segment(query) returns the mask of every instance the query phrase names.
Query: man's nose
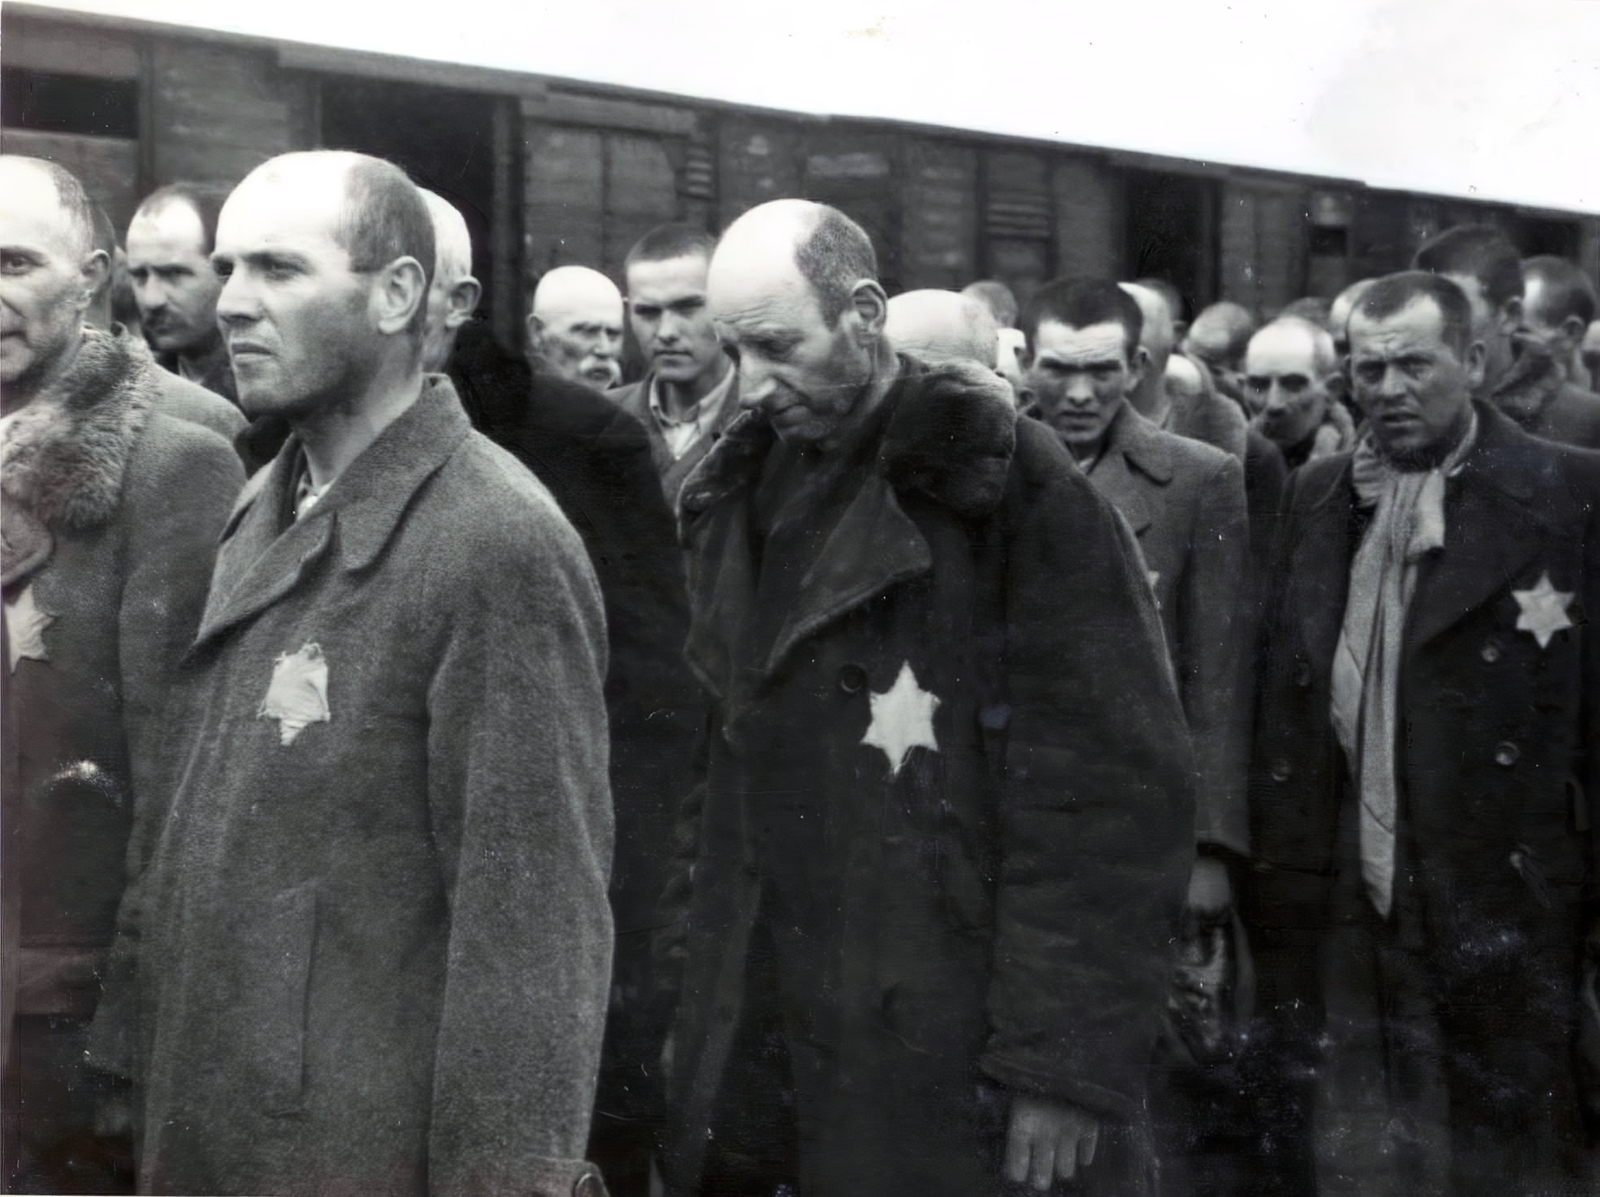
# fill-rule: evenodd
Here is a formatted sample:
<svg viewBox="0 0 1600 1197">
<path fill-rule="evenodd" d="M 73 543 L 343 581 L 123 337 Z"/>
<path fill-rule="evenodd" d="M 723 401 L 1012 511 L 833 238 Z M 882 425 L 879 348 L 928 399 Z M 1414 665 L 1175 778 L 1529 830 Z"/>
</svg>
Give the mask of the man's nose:
<svg viewBox="0 0 1600 1197">
<path fill-rule="evenodd" d="M 1066 401 L 1076 406 L 1086 406 L 1093 403 L 1095 396 L 1093 386 L 1089 379 L 1080 376 L 1069 378 L 1064 387 L 1064 397 Z"/>
<path fill-rule="evenodd" d="M 746 409 L 757 409 L 771 396 L 774 389 L 774 380 L 769 371 L 758 361 L 746 354 L 739 363 L 739 381 L 738 390 L 740 407 Z"/>
<path fill-rule="evenodd" d="M 150 311 L 164 306 L 166 298 L 165 290 L 154 277 L 133 281 L 135 300 L 139 307 L 145 311 Z"/>
<path fill-rule="evenodd" d="M 1265 413 L 1282 414 L 1286 412 L 1289 406 L 1289 398 L 1288 393 L 1275 379 L 1268 388 L 1263 409 Z"/>
<path fill-rule="evenodd" d="M 218 296 L 216 308 L 216 317 L 219 329 L 251 322 L 259 317 L 259 305 L 253 288 L 236 272 L 226 280 Z"/>
</svg>

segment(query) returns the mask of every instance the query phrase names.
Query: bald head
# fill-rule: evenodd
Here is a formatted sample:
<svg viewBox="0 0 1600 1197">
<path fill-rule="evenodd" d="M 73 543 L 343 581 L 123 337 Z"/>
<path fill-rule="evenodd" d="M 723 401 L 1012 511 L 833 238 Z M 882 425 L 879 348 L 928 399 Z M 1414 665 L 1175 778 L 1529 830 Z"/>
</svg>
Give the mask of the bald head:
<svg viewBox="0 0 1600 1197">
<path fill-rule="evenodd" d="M 445 370 L 458 330 L 472 315 L 481 293 L 480 283 L 471 275 L 472 245 L 465 219 L 455 207 L 432 191 L 419 189 L 433 226 L 435 241 L 435 263 L 429 294 L 422 355 L 422 368 L 426 373 Z"/>
<path fill-rule="evenodd" d="M 566 378 L 603 390 L 619 383 L 621 377 L 619 357 L 621 351 L 624 304 L 618 287 L 602 273 L 587 267 L 570 265 L 552 268 L 541 279 L 535 291 L 527 324 L 531 350 L 549 369 Z"/>
<path fill-rule="evenodd" d="M 1184 351 L 1199 359 L 1209 368 L 1218 389 L 1242 404 L 1244 400 L 1240 378 L 1245 350 L 1256 327 L 1255 321 L 1247 309 L 1230 301 L 1219 301 L 1202 310 L 1191 324 L 1183 342 Z"/>
<path fill-rule="evenodd" d="M 881 399 L 899 366 L 885 334 L 888 300 L 876 277 L 876 260 L 867 234 L 839 210 L 804 200 L 779 200 L 758 206 L 734 220 L 718 244 L 707 275 L 707 304 L 725 345 L 736 357 L 741 369 L 741 404 L 761 410 L 784 440 L 827 446 L 851 415 L 871 408 Z"/>
<path fill-rule="evenodd" d="M 1139 307 L 1142 319 L 1140 345 L 1149 357 L 1149 363 L 1130 398 L 1136 409 L 1146 416 L 1158 417 L 1165 403 L 1165 369 L 1174 347 L 1174 315 L 1164 295 L 1154 288 L 1142 284 L 1125 282 L 1117 284 Z"/>
<path fill-rule="evenodd" d="M 0 398 L 8 412 L 16 409 L 68 368 L 81 342 L 84 316 L 108 269 L 108 254 L 96 248 L 93 208 L 77 179 L 58 165 L 35 159 L 0 155 L 0 250 L 7 262 L 0 276 L 0 381 L 6 388 Z"/>
<path fill-rule="evenodd" d="M 986 307 L 998 328 L 1015 328 L 1019 312 L 1019 306 L 1012 290 L 1000 280 L 988 279 L 974 282 L 963 288 L 961 295 L 977 300 Z"/>
<path fill-rule="evenodd" d="M 1245 391 L 1247 403 L 1259 422 L 1261 432 L 1289 453 L 1305 442 L 1326 418 L 1339 361 L 1330 336 L 1324 327 L 1293 315 L 1274 319 L 1250 338 L 1245 359 Z"/>
<path fill-rule="evenodd" d="M 998 334 L 995 319 L 985 305 L 964 293 L 933 289 L 905 292 L 889 300 L 885 334 L 898 350 L 930 362 L 966 360 L 992 370 L 996 366 Z"/>
</svg>

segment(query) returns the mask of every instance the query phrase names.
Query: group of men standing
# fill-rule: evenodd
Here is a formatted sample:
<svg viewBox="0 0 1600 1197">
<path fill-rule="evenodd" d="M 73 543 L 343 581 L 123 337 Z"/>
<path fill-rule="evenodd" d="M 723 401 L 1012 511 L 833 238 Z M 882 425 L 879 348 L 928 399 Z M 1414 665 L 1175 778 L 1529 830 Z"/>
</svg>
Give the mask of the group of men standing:
<svg viewBox="0 0 1600 1197">
<path fill-rule="evenodd" d="M 985 1193 L 1076 1184 L 1091 1192 L 1544 1192 L 1592 1181 L 1600 1063 L 1592 875 L 1600 761 L 1600 454 L 1600 398 L 1581 390 L 1585 279 L 1516 252 L 1489 230 L 1455 230 L 1345 298 L 1342 319 L 1207 309 L 1182 333 L 1180 302 L 1160 281 L 1054 280 L 1009 314 L 981 307 L 996 294 L 888 297 L 867 235 L 839 210 L 795 199 L 761 204 L 716 237 L 684 225 L 655 229 L 629 252 L 622 291 L 584 266 L 549 271 L 532 299 L 525 359 L 482 335 L 466 225 L 450 205 L 375 158 L 324 151 L 273 158 L 226 195 L 180 185 L 149 197 L 127 232 L 126 260 L 148 340 L 83 326 L 108 267 L 88 197 L 64 169 L 0 157 L 0 384 L 4 389 L 6 1183 L 16 1191 L 519 1193 Z M 1229 1055 L 1242 1158 L 1203 1167 L 1183 1129 Z M 624 323 L 647 361 L 641 380 L 615 390 Z M 1218 960 L 1239 992 L 1218 1004 Z"/>
</svg>

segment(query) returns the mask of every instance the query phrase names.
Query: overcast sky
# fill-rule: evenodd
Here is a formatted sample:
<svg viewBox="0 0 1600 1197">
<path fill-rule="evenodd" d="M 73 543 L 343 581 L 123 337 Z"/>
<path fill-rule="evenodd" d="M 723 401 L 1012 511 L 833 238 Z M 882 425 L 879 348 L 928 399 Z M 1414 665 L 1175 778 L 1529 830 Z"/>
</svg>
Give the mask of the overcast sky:
<svg viewBox="0 0 1600 1197">
<path fill-rule="evenodd" d="M 443 3 L 439 0 L 257 0 L 250 4 L 197 0 L 54 0 L 54 6 L 584 79 L 801 111 L 886 117 L 1364 180 L 1372 184 L 1600 213 L 1600 0 L 1372 0 L 1160 3 L 985 0 L 962 6 L 947 0 L 592 0 Z"/>
</svg>

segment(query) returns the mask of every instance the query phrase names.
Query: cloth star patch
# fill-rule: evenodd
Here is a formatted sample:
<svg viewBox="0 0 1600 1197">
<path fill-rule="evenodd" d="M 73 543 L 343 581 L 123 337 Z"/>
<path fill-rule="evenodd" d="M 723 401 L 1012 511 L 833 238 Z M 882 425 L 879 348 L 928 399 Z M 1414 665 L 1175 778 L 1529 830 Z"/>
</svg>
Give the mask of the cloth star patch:
<svg viewBox="0 0 1600 1197">
<path fill-rule="evenodd" d="M 1547 646 L 1554 633 L 1575 626 L 1567 613 L 1575 592 L 1566 592 L 1555 589 L 1546 570 L 1535 586 L 1526 590 L 1513 590 L 1512 594 L 1520 608 L 1516 628 L 1532 633 L 1542 650 Z"/>
<path fill-rule="evenodd" d="M 295 653 L 280 655 L 276 658 L 268 691 L 258 711 L 258 718 L 277 718 L 280 723 L 280 743 L 285 746 L 292 744 L 303 729 L 313 722 L 328 722 L 330 718 L 327 696 L 328 666 L 318 643 L 309 642 Z"/>
<path fill-rule="evenodd" d="M 9 670 L 14 673 L 19 662 L 24 658 L 47 663 L 49 657 L 42 635 L 56 617 L 37 606 L 34 596 L 33 585 L 30 581 L 13 599 L 5 601 L 6 656 Z"/>
<path fill-rule="evenodd" d="M 920 746 L 938 752 L 938 747 L 932 723 L 933 714 L 942 702 L 938 697 L 921 689 L 908 661 L 903 664 L 895 683 L 886 693 L 870 693 L 871 722 L 861 744 L 881 748 L 888 758 L 892 776 L 897 776 L 913 749 Z"/>
</svg>

